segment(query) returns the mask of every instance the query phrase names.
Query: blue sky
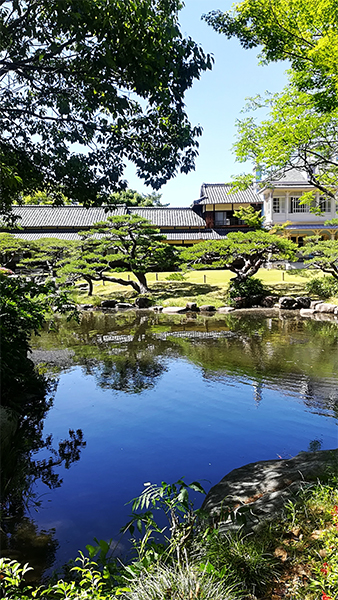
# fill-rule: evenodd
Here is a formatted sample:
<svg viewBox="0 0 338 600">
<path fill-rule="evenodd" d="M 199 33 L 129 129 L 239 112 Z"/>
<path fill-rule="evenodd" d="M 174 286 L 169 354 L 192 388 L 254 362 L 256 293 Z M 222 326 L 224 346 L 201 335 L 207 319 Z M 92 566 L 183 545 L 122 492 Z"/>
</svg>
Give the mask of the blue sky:
<svg viewBox="0 0 338 600">
<path fill-rule="evenodd" d="M 199 140 L 200 146 L 195 171 L 187 175 L 179 174 L 161 189 L 162 202 L 175 206 L 186 206 L 199 196 L 201 183 L 222 183 L 230 180 L 232 175 L 252 170 L 251 164 L 236 163 L 231 148 L 234 142 L 236 130 L 235 125 L 236 119 L 241 118 L 241 110 L 245 104 L 245 98 L 267 91 L 276 92 L 282 88 L 286 80 L 284 73 L 286 66 L 280 63 L 273 64 L 263 67 L 258 65 L 257 50 L 243 50 L 236 39 L 229 40 L 223 35 L 217 33 L 201 19 L 201 15 L 217 9 L 225 11 L 231 8 L 232 0 L 185 0 L 185 7 L 180 14 L 181 29 L 184 36 L 190 36 L 203 47 L 204 51 L 213 54 L 215 62 L 213 70 L 203 74 L 187 93 L 185 99 L 188 114 L 191 122 L 195 125 L 200 124 L 203 128 L 203 135 Z M 130 187 L 144 194 L 151 191 L 136 175 L 133 165 L 128 165 L 125 175 Z"/>
</svg>

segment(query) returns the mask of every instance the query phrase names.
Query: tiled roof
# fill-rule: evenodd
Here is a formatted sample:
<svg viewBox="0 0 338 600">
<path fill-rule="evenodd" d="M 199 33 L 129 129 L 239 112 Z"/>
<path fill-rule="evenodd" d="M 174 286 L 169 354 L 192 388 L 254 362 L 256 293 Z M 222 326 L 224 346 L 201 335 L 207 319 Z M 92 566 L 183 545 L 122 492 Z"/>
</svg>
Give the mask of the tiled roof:
<svg viewBox="0 0 338 600">
<path fill-rule="evenodd" d="M 59 231 L 55 232 L 48 232 L 30 231 L 28 232 L 13 232 L 14 237 L 24 239 L 28 241 L 34 241 L 43 238 L 54 238 L 62 240 L 71 241 L 79 241 L 83 238 L 75 231 L 69 232 Z M 102 234 L 97 234 L 93 237 L 98 238 L 102 237 Z"/>
<path fill-rule="evenodd" d="M 169 241 L 175 241 L 184 240 L 189 241 L 200 240 L 198 241 L 208 240 L 221 239 L 222 236 L 214 230 L 208 230 L 210 231 L 194 232 L 188 232 L 166 233 L 164 234 Z"/>
<path fill-rule="evenodd" d="M 209 184 L 203 183 L 201 187 L 200 198 L 197 202 L 199 204 L 203 204 L 236 203 L 262 203 L 262 199 L 256 194 L 252 188 L 248 188 L 247 190 L 235 192 L 236 193 L 231 192 L 232 185 L 220 183 L 216 184 Z"/>
<path fill-rule="evenodd" d="M 43 238 L 56 238 L 61 240 L 74 241 L 79 241 L 81 238 L 77 232 L 66 232 L 62 231 L 52 232 L 41 232 L 32 231 L 28 232 L 17 232 L 13 234 L 15 237 L 27 240 L 28 241 L 34 241 Z M 221 239 L 222 236 L 216 230 L 209 230 L 205 231 L 194 231 L 186 232 L 186 231 L 171 233 L 164 233 L 163 235 L 170 241 L 175 241 L 179 242 L 181 240 L 191 241 L 198 240 L 200 241 L 205 240 Z M 102 236 L 102 234 L 98 234 L 94 237 L 98 238 Z"/>
<path fill-rule="evenodd" d="M 125 206 L 118 206 L 115 211 L 111 211 L 105 212 L 105 207 L 96 207 L 87 209 L 84 207 L 75 205 L 58 207 L 50 205 L 27 205 L 23 206 L 13 206 L 13 212 L 22 218 L 17 223 L 24 228 L 51 227 L 69 227 L 80 228 L 91 227 L 95 222 L 99 221 L 106 220 L 108 216 L 125 214 L 126 210 Z"/>
<path fill-rule="evenodd" d="M 168 208 L 154 207 L 127 208 L 124 206 L 117 207 L 115 211 L 105 211 L 105 207 L 91 208 L 87 209 L 81 206 L 64 206 L 60 207 L 37 205 L 26 205 L 24 206 L 15 206 L 12 211 L 22 218 L 17 223 L 26 229 L 41 227 L 45 229 L 49 227 L 86 228 L 90 228 L 95 222 L 106 220 L 108 216 L 115 215 L 136 214 L 149 220 L 154 226 L 161 227 L 196 227 L 205 228 L 205 221 L 190 208 Z"/>
<path fill-rule="evenodd" d="M 150 207 L 142 207 L 138 208 L 129 208 L 128 211 L 131 215 L 135 213 L 141 217 L 148 219 L 154 226 L 161 227 L 200 227 L 205 228 L 205 221 L 190 208 L 172 208 Z"/>
<path fill-rule="evenodd" d="M 295 188 L 314 187 L 308 182 L 308 177 L 306 172 L 302 170 L 294 168 L 292 168 L 284 172 L 277 172 L 271 176 L 268 183 L 263 186 L 266 188 L 282 188 L 287 187 Z"/>
</svg>

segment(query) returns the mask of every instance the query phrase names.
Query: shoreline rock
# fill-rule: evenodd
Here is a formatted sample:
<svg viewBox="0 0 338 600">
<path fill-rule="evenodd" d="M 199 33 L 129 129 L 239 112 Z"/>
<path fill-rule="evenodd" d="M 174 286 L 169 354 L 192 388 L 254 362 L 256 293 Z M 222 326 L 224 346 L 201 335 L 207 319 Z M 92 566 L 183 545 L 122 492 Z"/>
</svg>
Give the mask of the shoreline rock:
<svg viewBox="0 0 338 600">
<path fill-rule="evenodd" d="M 288 459 L 278 459 L 254 462 L 233 470 L 229 473 L 217 484 L 211 488 L 202 505 L 202 509 L 208 513 L 212 519 L 216 519 L 220 522 L 222 531 L 239 529 L 244 525 L 241 518 L 234 522 L 228 518 L 229 511 L 238 516 L 245 517 L 244 528 L 246 532 L 254 531 L 262 522 L 273 519 L 276 515 L 282 513 L 286 502 L 294 498 L 298 490 L 308 483 L 319 480 L 328 468 L 338 475 L 338 449 L 311 452 L 301 452 L 295 457 Z"/>
</svg>

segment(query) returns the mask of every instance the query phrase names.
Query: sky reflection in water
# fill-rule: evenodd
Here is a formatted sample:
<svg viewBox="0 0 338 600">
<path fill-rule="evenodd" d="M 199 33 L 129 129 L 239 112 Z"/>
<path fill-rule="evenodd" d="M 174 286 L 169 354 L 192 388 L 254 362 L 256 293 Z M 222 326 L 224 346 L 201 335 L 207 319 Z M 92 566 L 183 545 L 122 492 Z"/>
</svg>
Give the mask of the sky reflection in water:
<svg viewBox="0 0 338 600">
<path fill-rule="evenodd" d="M 337 420 L 333 417 L 337 408 L 338 325 L 329 323 L 301 323 L 293 318 L 281 323 L 278 318 L 253 317 L 237 319 L 228 317 L 187 321 L 186 317 L 151 316 L 149 320 L 131 313 L 119 317 L 87 315 L 81 326 L 75 326 L 72 331 L 61 326 L 58 335 L 42 336 L 34 344 L 40 349 L 71 348 L 73 355 L 61 371 L 53 407 L 46 418 L 44 428 L 57 442 L 66 436 L 69 428 L 82 430 L 87 444 L 78 462 L 62 472 L 63 485 L 51 492 L 42 484 L 38 484 L 38 494 L 42 494 L 42 509 L 33 517 L 41 529 L 55 528 L 59 545 L 56 562 L 63 562 L 74 556 L 96 537 L 100 539 L 118 538 L 119 529 L 127 522 L 132 507 L 125 504 L 141 492 L 145 482 L 172 482 L 184 476 L 187 483 L 198 478 L 207 490 L 232 469 L 253 461 L 293 456 L 302 450 L 307 450 L 311 441 L 320 439 L 323 449 L 337 447 Z"/>
</svg>

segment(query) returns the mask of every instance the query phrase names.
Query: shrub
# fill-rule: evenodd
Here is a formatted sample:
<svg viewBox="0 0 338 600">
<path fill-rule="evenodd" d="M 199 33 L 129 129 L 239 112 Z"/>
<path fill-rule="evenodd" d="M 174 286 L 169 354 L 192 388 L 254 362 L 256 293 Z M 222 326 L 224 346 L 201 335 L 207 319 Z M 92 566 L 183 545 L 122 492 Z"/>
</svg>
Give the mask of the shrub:
<svg viewBox="0 0 338 600">
<path fill-rule="evenodd" d="M 228 289 L 227 294 L 228 301 L 230 305 L 237 303 L 238 299 L 244 299 L 248 301 L 250 306 L 250 300 L 254 298 L 254 304 L 258 297 L 265 296 L 267 292 L 263 283 L 260 279 L 256 278 L 248 277 L 248 278 L 240 282 L 233 280 L 230 281 Z"/>
<path fill-rule="evenodd" d="M 185 277 L 182 273 L 176 272 L 174 272 L 167 276 L 166 279 L 168 281 L 185 281 Z"/>
<path fill-rule="evenodd" d="M 0 568 L 1 582 L 0 597 L 10 600 L 11 599 L 15 600 L 19 598 L 23 600 L 29 597 L 27 594 L 32 589 L 29 587 L 24 587 L 24 579 L 25 575 L 31 568 L 26 564 L 22 567 L 17 561 L 6 558 L 0 558 Z"/>
<path fill-rule="evenodd" d="M 306 291 L 310 294 L 316 295 L 322 298 L 329 298 L 333 296 L 338 295 L 338 280 L 331 275 L 327 275 L 323 277 L 317 277 L 312 279 L 305 284 Z"/>
<path fill-rule="evenodd" d="M 187 600 L 191 599 L 216 600 L 232 600 L 236 597 L 231 588 L 227 588 L 213 576 L 208 573 L 202 572 L 191 566 L 186 565 L 182 566 L 159 566 L 155 570 L 148 572 L 145 571 L 131 582 L 129 582 L 130 590 L 123 598 L 133 600 L 162 600 L 166 598 L 173 600 Z"/>
</svg>

